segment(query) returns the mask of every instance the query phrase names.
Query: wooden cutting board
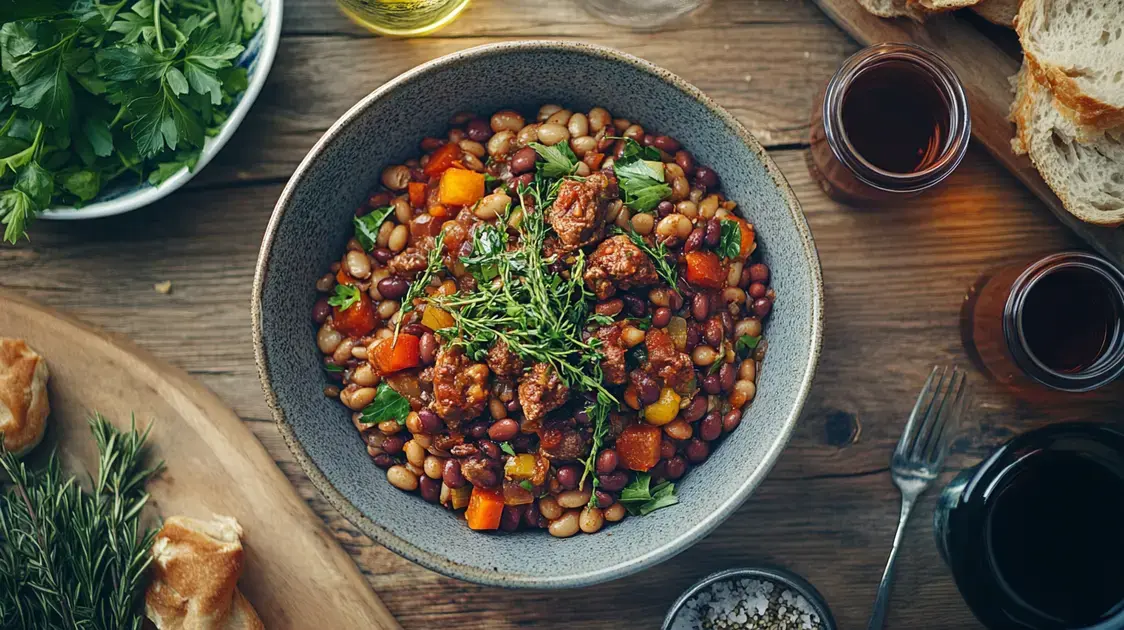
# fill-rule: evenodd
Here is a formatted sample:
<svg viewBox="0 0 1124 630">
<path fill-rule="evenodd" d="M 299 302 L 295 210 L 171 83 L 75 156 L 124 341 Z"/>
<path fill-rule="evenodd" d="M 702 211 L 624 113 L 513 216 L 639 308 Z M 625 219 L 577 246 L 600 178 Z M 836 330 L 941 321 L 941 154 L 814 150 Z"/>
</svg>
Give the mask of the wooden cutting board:
<svg viewBox="0 0 1124 630">
<path fill-rule="evenodd" d="M 1124 230 L 1097 226 L 1085 223 L 1067 213 L 1060 201 L 1041 178 L 1026 156 L 1015 156 L 1009 143 L 1014 135 L 1014 127 L 1007 117 L 1014 95 L 1008 79 L 1018 71 L 1022 60 L 1011 55 L 966 19 L 951 13 L 931 16 L 923 24 L 904 18 L 885 19 L 874 16 L 862 8 L 856 0 L 815 0 L 818 6 L 840 27 L 864 45 L 886 42 L 902 42 L 920 45 L 940 54 L 957 73 L 965 87 L 971 111 L 973 137 L 1045 203 L 1058 218 L 1097 251 L 1124 266 Z"/>
<path fill-rule="evenodd" d="M 92 328 L 8 292 L 0 291 L 0 336 L 21 338 L 46 358 L 50 370 L 49 395 L 52 409 L 46 441 L 36 451 L 37 455 L 56 445 L 65 469 L 82 477 L 97 469 L 97 451 L 88 429 L 87 418 L 97 410 L 121 429 L 128 429 L 132 413 L 140 426 L 153 425 L 149 440 L 153 457 L 164 461 L 167 469 L 148 485 L 151 509 L 163 516 L 179 514 L 208 519 L 213 513 L 234 516 L 245 530 L 246 563 L 239 585 L 270 630 L 319 628 L 335 630 L 370 629 L 401 630 L 397 623 L 320 520 L 301 499 L 255 437 L 223 402 L 180 370 L 162 362 L 126 340 Z"/>
</svg>

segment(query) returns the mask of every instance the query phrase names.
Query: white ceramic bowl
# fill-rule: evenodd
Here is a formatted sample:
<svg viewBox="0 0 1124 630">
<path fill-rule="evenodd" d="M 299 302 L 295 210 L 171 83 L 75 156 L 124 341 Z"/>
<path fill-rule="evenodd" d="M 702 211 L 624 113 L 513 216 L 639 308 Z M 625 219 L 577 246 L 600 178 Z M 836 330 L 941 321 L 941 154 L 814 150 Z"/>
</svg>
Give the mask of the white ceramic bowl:
<svg viewBox="0 0 1124 630">
<path fill-rule="evenodd" d="M 163 198 L 184 185 L 213 159 L 234 133 L 246 115 L 265 82 L 279 44 L 281 33 L 283 0 L 258 0 L 263 9 L 263 22 L 257 33 L 246 44 L 246 48 L 234 65 L 248 69 L 248 87 L 239 99 L 229 117 L 215 136 L 207 138 L 194 170 L 182 169 L 156 187 L 146 182 L 128 185 L 117 182 L 102 190 L 94 201 L 79 208 L 67 207 L 50 208 L 40 214 L 39 218 L 58 220 L 78 220 L 105 217 L 129 212 Z"/>
</svg>

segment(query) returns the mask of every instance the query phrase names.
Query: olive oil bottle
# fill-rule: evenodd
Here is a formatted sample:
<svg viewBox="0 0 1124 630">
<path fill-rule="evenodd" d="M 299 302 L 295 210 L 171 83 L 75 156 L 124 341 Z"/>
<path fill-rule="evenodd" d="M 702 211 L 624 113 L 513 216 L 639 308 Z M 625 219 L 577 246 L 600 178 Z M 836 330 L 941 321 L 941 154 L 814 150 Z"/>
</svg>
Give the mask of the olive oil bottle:
<svg viewBox="0 0 1124 630">
<path fill-rule="evenodd" d="M 378 34 L 390 36 L 407 37 L 422 36 L 433 32 L 452 22 L 469 4 L 469 0 L 337 0 L 342 11 L 351 19 L 362 26 Z"/>
</svg>

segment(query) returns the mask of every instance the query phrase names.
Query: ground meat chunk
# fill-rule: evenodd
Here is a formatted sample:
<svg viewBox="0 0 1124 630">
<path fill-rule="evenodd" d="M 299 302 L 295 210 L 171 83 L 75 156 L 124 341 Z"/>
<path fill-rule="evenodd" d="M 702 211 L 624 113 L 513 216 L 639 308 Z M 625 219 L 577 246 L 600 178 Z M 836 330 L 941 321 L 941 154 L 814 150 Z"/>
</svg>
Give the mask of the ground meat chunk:
<svg viewBox="0 0 1124 630">
<path fill-rule="evenodd" d="M 572 180 L 564 180 L 560 186 L 558 195 L 548 215 L 547 219 L 559 237 L 559 246 L 562 251 L 571 251 L 592 243 L 600 239 L 603 235 L 608 204 L 617 197 L 617 187 L 615 179 L 611 174 L 599 172 L 586 177 L 584 181 Z"/>
<path fill-rule="evenodd" d="M 582 458 L 589 452 L 589 436 L 574 427 L 572 419 L 548 421 L 540 431 L 540 451 L 542 455 L 552 461 L 570 461 Z"/>
<path fill-rule="evenodd" d="M 417 247 L 409 247 L 392 258 L 387 264 L 388 270 L 393 274 L 406 279 L 413 279 L 416 275 L 427 267 L 428 259 L 427 252 Z"/>
<path fill-rule="evenodd" d="M 606 300 L 616 293 L 617 289 L 624 290 L 655 284 L 660 280 L 654 265 L 647 255 L 625 235 L 617 235 L 602 242 L 590 257 L 589 262 L 583 276 L 586 283 L 600 300 Z"/>
<path fill-rule="evenodd" d="M 476 487 L 493 487 L 497 485 L 500 478 L 495 465 L 484 457 L 474 456 L 461 461 L 461 472 L 465 479 L 471 484 Z"/>
<path fill-rule="evenodd" d="M 438 351 L 435 362 L 433 380 L 434 409 L 451 430 L 457 430 L 464 421 L 469 420 L 481 414 L 488 401 L 488 369 L 486 365 L 472 362 L 457 348 L 443 348 Z"/>
<path fill-rule="evenodd" d="M 654 372 L 663 379 L 666 385 L 675 388 L 688 382 L 694 375 L 693 365 L 690 356 L 676 349 L 670 336 L 662 330 L 653 328 L 647 332 L 645 341 L 648 353 L 650 372 Z"/>
<path fill-rule="evenodd" d="M 536 363 L 529 372 L 523 375 L 518 386 L 518 396 L 526 421 L 523 427 L 524 431 L 534 430 L 539 427 L 544 416 L 549 412 L 561 406 L 569 399 L 569 389 L 563 382 L 553 367 L 546 363 Z"/>
<path fill-rule="evenodd" d="M 487 353 L 487 364 L 491 371 L 498 376 L 505 377 L 513 377 L 521 374 L 524 366 L 522 359 L 514 352 L 510 350 L 507 344 L 502 340 L 498 340 Z"/>
<path fill-rule="evenodd" d="M 619 385 L 624 384 L 626 380 L 625 349 L 621 341 L 621 327 L 623 323 L 619 322 L 613 325 L 600 327 L 594 335 L 601 342 L 596 351 L 603 356 L 601 364 L 605 380 L 612 384 Z"/>
</svg>

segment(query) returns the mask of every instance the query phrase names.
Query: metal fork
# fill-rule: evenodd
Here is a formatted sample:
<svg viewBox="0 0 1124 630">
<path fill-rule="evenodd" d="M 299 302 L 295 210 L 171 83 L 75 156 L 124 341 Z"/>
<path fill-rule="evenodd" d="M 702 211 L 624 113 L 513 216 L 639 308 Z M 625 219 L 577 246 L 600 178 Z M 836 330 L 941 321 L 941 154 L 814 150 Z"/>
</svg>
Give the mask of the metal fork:
<svg viewBox="0 0 1124 630">
<path fill-rule="evenodd" d="M 903 539 L 906 525 L 915 502 L 939 474 L 948 449 L 949 439 L 954 432 L 967 403 L 968 395 L 965 373 L 954 366 L 951 370 L 942 366 L 935 366 L 917 400 L 891 460 L 891 472 L 893 481 L 900 491 L 902 499 L 899 523 L 889 558 L 879 587 L 876 601 L 867 630 L 879 630 L 883 628 L 888 605 L 896 558 Z"/>
</svg>

